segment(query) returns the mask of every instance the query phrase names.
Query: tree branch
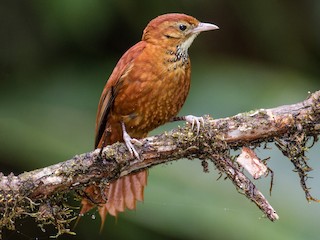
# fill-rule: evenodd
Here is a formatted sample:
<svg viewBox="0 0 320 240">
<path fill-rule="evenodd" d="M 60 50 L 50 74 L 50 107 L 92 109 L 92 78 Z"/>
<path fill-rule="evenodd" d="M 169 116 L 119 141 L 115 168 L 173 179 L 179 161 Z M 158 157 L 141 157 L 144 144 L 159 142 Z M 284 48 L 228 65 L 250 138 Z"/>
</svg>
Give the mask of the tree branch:
<svg viewBox="0 0 320 240">
<path fill-rule="evenodd" d="M 252 150 L 264 143 L 275 142 L 278 148 L 290 159 L 298 173 L 301 185 L 308 201 L 317 199 L 312 197 L 306 184 L 307 174 L 311 169 L 307 164 L 305 154 L 308 148 L 306 144 L 311 136 L 315 142 L 320 131 L 320 91 L 317 91 L 304 101 L 299 103 L 270 109 L 261 109 L 222 119 L 213 119 L 208 116 L 204 117 L 204 125 L 199 136 L 187 125 L 182 128 L 178 128 L 166 133 L 142 139 L 142 146 L 136 146 L 142 160 L 134 159 L 128 152 L 124 144 L 118 143 L 105 147 L 100 155 L 100 149 L 79 155 L 69 160 L 45 168 L 23 173 L 19 175 L 0 176 L 0 228 L 15 229 L 15 219 L 27 216 L 33 216 L 42 228 L 45 224 L 54 224 L 59 234 L 70 233 L 69 226 L 76 216 L 73 210 L 63 204 L 66 200 L 66 194 L 73 191 L 81 195 L 83 188 L 88 185 L 95 184 L 104 187 L 106 183 L 113 181 L 122 176 L 167 162 L 186 158 L 191 159 L 196 158 L 201 160 L 205 172 L 207 168 L 207 161 L 211 161 L 219 171 L 232 181 L 238 191 L 254 202 L 271 221 L 278 219 L 278 215 L 263 195 L 255 186 L 251 180 L 244 174 L 241 166 L 230 153 L 231 149 L 237 150 L 247 146 Z"/>
</svg>

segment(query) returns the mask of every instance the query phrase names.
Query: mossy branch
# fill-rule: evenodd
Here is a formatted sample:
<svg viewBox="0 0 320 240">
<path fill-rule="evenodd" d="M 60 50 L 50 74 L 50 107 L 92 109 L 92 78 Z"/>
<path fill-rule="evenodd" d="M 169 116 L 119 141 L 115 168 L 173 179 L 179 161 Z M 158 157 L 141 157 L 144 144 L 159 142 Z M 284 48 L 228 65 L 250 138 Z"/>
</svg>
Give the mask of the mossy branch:
<svg viewBox="0 0 320 240">
<path fill-rule="evenodd" d="M 271 109 L 261 109 L 222 119 L 213 119 L 208 116 L 204 116 L 204 124 L 198 136 L 188 125 L 182 128 L 178 128 L 166 133 L 142 139 L 142 145 L 136 147 L 141 157 L 141 160 L 134 159 L 128 152 L 124 144 L 118 143 L 105 147 L 101 153 L 99 149 L 76 156 L 69 160 L 45 168 L 23 173 L 17 176 L 12 174 L 8 176 L 0 175 L 0 227 L 15 230 L 15 219 L 27 216 L 33 216 L 42 228 L 45 224 L 52 224 L 58 229 L 58 234 L 71 233 L 68 227 L 77 215 L 74 211 L 64 204 L 66 194 L 72 191 L 81 195 L 83 188 L 91 183 L 100 184 L 102 188 L 105 183 L 113 181 L 119 177 L 157 165 L 184 158 L 191 159 L 200 159 L 206 172 L 208 167 L 207 161 L 211 161 L 219 171 L 232 181 L 238 191 L 254 202 L 271 221 L 278 219 L 278 215 L 260 191 L 256 188 L 254 184 L 243 172 L 242 168 L 231 154 L 230 150 L 246 147 L 252 150 L 264 143 L 275 142 L 279 149 L 290 159 L 299 175 L 301 185 L 308 201 L 317 199 L 312 197 L 306 184 L 307 174 L 311 169 L 306 161 L 305 152 L 312 146 L 306 147 L 307 140 L 311 138 L 316 141 L 320 131 L 320 90 L 307 97 L 305 101 L 295 104 L 283 106 Z"/>
</svg>

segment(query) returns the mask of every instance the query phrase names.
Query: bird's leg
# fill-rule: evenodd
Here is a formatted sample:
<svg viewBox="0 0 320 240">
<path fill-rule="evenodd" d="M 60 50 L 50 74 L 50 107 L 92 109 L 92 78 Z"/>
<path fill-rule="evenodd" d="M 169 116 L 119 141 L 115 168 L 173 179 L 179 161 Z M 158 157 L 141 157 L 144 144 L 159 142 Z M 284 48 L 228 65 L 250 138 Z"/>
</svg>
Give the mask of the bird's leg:
<svg viewBox="0 0 320 240">
<path fill-rule="evenodd" d="M 195 125 L 196 125 L 197 129 L 197 135 L 198 135 L 202 124 L 203 127 L 204 125 L 204 121 L 203 117 L 199 117 L 191 115 L 188 115 L 184 116 L 176 116 L 171 119 L 171 121 L 185 121 L 191 124 L 191 130 L 193 130 Z"/>
<path fill-rule="evenodd" d="M 127 132 L 125 126 L 123 122 L 121 122 L 122 129 L 123 133 L 123 139 L 128 149 L 132 156 L 135 156 L 139 161 L 140 159 L 139 155 L 138 153 L 133 145 L 134 144 L 138 144 L 142 145 L 142 143 L 138 140 L 134 138 L 131 138 Z"/>
</svg>

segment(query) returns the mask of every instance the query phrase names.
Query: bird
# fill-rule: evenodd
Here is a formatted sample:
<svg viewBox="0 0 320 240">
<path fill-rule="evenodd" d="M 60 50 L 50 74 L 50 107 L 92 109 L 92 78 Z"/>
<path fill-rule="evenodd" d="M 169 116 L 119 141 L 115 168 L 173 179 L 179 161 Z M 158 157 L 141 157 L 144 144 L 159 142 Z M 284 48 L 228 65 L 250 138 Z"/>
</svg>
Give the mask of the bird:
<svg viewBox="0 0 320 240">
<path fill-rule="evenodd" d="M 193 41 L 201 32 L 219 29 L 215 24 L 201 22 L 191 16 L 180 13 L 169 13 L 158 16 L 149 22 L 143 32 L 142 39 L 123 54 L 110 76 L 102 92 L 98 106 L 95 131 L 95 148 L 102 148 L 117 142 L 124 142 L 133 157 L 139 159 L 140 157 L 134 146 L 141 139 L 146 137 L 150 131 L 168 122 L 176 120 L 184 120 L 197 125 L 197 132 L 203 119 L 190 115 L 182 117 L 177 116 L 187 97 L 190 88 L 191 72 L 191 65 L 188 50 Z M 120 178 L 109 184 L 102 190 L 96 185 L 89 186 L 84 190 L 85 194 L 82 200 L 82 207 L 79 214 L 82 215 L 97 205 L 101 221 L 101 226 L 103 226 L 107 215 L 117 216 L 119 212 L 123 212 L 127 209 L 135 210 L 137 201 L 143 201 L 144 195 L 144 189 L 147 183 L 147 171 L 143 170 Z"/>
</svg>

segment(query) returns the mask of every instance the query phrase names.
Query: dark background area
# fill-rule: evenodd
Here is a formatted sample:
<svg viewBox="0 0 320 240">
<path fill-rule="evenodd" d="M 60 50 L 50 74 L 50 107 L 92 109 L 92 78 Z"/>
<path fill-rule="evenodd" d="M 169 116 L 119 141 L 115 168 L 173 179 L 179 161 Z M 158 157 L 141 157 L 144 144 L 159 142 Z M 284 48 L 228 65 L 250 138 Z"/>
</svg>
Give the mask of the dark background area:
<svg viewBox="0 0 320 240">
<path fill-rule="evenodd" d="M 6 174 L 12 172 L 16 174 L 66 160 L 77 154 L 92 150 L 94 139 L 94 124 L 97 105 L 104 84 L 119 58 L 127 49 L 140 40 L 144 28 L 150 20 L 161 14 L 171 12 L 182 12 L 193 16 L 204 22 L 211 22 L 219 26 L 220 30 L 200 34 L 189 51 L 192 62 L 192 84 L 190 94 L 180 115 L 190 114 L 197 115 L 209 114 L 217 118 L 224 117 L 259 108 L 266 108 L 303 101 L 309 93 L 319 89 L 320 63 L 320 1 L 275 0 L 265 1 L 246 0 L 242 1 L 194 1 L 186 0 L 168 1 L 90 0 L 74 1 L 70 0 L 24 1 L 0 1 L 0 169 Z M 308 204 L 300 187 L 297 174 L 292 171 L 293 167 L 271 143 L 272 152 L 261 149 L 256 152 L 261 158 L 270 157 L 269 166 L 275 171 L 275 183 L 273 193 L 269 200 L 280 216 L 280 220 L 275 223 L 269 222 L 254 205 L 237 192 L 230 182 L 222 180 L 216 181 L 219 175 L 210 164 L 210 174 L 204 174 L 199 161 L 181 161 L 151 169 L 144 202 L 139 204 L 137 210 L 120 214 L 117 220 L 109 216 L 103 232 L 99 234 L 100 221 L 95 211 L 91 212 L 81 220 L 76 229 L 77 236 L 64 236 L 59 239 L 264 239 L 316 239 L 319 235 L 319 204 L 314 203 Z M 55 232 L 49 229 L 44 233 L 26 218 L 17 223 L 18 233 L 4 231 L 3 239 L 46 239 Z M 319 146 L 309 151 L 310 165 L 314 168 L 309 181 L 313 193 L 319 196 Z M 260 179 L 257 183 L 267 197 L 270 179 Z M 168 124 L 150 133 L 156 134 L 177 126 L 177 124 Z"/>
</svg>

